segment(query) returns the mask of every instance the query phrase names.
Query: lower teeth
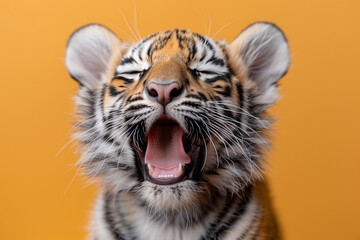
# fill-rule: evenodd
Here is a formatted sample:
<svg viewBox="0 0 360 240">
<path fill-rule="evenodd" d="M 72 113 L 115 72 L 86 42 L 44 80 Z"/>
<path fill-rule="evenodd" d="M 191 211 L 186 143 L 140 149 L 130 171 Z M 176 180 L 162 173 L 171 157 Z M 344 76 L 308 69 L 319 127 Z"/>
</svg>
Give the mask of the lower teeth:
<svg viewBox="0 0 360 240">
<path fill-rule="evenodd" d="M 171 175 L 159 175 L 159 178 L 168 178 L 173 177 L 172 173 Z"/>
<path fill-rule="evenodd" d="M 153 175 L 155 171 L 154 165 L 153 167 L 151 164 L 147 164 L 148 169 L 150 176 L 157 178 L 173 178 L 174 176 L 174 174 L 161 174 L 156 177 L 154 176 Z M 183 172 L 185 164 L 179 163 L 178 169 L 177 169 L 179 174 L 177 175 L 180 176 L 184 173 Z"/>
</svg>

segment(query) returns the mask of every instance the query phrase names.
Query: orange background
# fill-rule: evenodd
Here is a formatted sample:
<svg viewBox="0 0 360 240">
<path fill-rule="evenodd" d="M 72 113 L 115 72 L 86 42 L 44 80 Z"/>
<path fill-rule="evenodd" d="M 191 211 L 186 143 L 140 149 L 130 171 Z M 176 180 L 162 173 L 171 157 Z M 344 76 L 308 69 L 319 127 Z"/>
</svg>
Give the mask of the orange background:
<svg viewBox="0 0 360 240">
<path fill-rule="evenodd" d="M 359 217 L 360 213 L 360 156 L 359 152 L 360 97 L 360 0 L 324 1 L 304 0 L 300 1 L 276 0 L 266 1 L 242 0 L 226 1 L 187 0 L 180 2 L 161 0 L 152 1 L 136 0 L 139 28 L 143 37 L 153 32 L 175 28 L 186 28 L 204 34 L 204 21 L 209 26 L 209 11 L 211 15 L 210 37 L 223 26 L 232 23 L 217 34 L 217 38 L 231 40 L 245 27 L 252 22 L 262 20 L 274 22 L 283 29 L 289 40 L 292 56 L 291 70 L 282 81 L 282 100 L 271 110 L 279 120 L 275 126 L 274 149 L 269 155 L 271 166 L 268 171 L 275 203 L 284 231 L 285 239 L 295 240 L 314 239 L 360 239 Z M 119 11 L 123 11 L 133 29 L 134 25 L 134 0 L 103 0 L 99 1 L 49 0 L 1 0 L 0 5 L 0 57 L 1 105 L 0 130 L 1 134 L 0 187 L 0 239 L 38 240 L 83 239 L 86 233 L 86 225 L 96 192 L 96 186 L 92 185 L 85 188 L 86 182 L 82 176 L 77 177 L 66 192 L 77 168 L 70 168 L 79 156 L 73 155 L 74 147 L 67 147 L 56 157 L 57 152 L 71 139 L 65 135 L 71 127 L 73 104 L 72 98 L 78 85 L 69 77 L 64 64 L 65 47 L 69 35 L 77 28 L 88 23 L 103 23 L 126 40 L 119 28 L 131 35 Z"/>
</svg>

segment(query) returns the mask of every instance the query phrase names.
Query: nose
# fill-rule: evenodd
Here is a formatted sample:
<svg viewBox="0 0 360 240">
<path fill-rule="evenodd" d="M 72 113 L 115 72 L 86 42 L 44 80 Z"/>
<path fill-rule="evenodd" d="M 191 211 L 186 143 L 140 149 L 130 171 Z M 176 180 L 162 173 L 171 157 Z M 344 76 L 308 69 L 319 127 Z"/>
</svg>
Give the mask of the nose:
<svg viewBox="0 0 360 240">
<path fill-rule="evenodd" d="M 146 89 L 147 94 L 151 100 L 155 101 L 159 103 L 164 106 L 165 106 L 172 101 L 172 100 L 181 95 L 183 89 L 177 82 L 167 83 L 161 83 L 151 82 Z"/>
</svg>

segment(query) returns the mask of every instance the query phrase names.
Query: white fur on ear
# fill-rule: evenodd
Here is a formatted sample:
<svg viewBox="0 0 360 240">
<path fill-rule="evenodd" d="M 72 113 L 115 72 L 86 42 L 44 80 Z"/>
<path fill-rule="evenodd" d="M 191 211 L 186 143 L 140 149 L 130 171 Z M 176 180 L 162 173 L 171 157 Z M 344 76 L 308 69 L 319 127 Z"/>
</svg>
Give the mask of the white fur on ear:
<svg viewBox="0 0 360 240">
<path fill-rule="evenodd" d="M 88 87 L 95 87 L 102 83 L 106 74 L 114 49 L 120 47 L 121 41 L 116 35 L 104 26 L 95 24 L 89 24 L 75 31 L 69 39 L 66 51 L 66 66 L 71 76 L 80 83 L 80 85 Z"/>
<path fill-rule="evenodd" d="M 242 62 L 245 66 L 245 70 L 247 75 L 250 80 L 256 82 L 259 88 L 265 95 L 267 91 L 272 91 L 279 79 L 285 75 L 290 63 L 290 57 L 288 43 L 282 31 L 276 26 L 274 24 L 262 22 L 257 22 L 246 28 L 230 45 L 231 49 L 240 57 Z"/>
</svg>

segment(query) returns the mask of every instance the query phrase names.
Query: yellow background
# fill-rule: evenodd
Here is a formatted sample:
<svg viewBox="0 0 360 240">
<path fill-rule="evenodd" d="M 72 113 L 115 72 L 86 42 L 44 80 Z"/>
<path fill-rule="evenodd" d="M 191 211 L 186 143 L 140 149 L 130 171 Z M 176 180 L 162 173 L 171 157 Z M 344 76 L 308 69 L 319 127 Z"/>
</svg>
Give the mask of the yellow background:
<svg viewBox="0 0 360 240">
<path fill-rule="evenodd" d="M 292 62 L 289 72 L 281 82 L 282 100 L 271 110 L 279 120 L 275 126 L 274 149 L 269 155 L 271 166 L 268 172 L 276 208 L 282 224 L 285 238 L 290 240 L 319 239 L 360 239 L 360 173 L 360 128 L 360 0 L 325 1 L 253 0 L 180 1 L 158 0 L 154 1 L 136 0 L 139 29 L 143 37 L 153 32 L 175 28 L 188 28 L 196 32 L 205 33 L 203 17 L 208 28 L 211 14 L 210 37 L 226 24 L 232 23 L 215 36 L 230 41 L 245 27 L 252 22 L 262 20 L 274 22 L 284 30 L 290 43 Z M 96 185 L 88 186 L 83 177 L 78 176 L 66 191 L 76 171 L 72 166 L 79 156 L 73 155 L 74 147 L 67 147 L 56 157 L 57 152 L 71 139 L 65 135 L 71 127 L 73 104 L 72 98 L 78 85 L 69 77 L 64 64 L 65 47 L 69 35 L 77 28 L 88 23 L 103 23 L 126 40 L 120 29 L 131 35 L 122 17 L 119 8 L 134 28 L 134 0 L 77 1 L 73 0 L 1 0 L 0 5 L 0 73 L 1 88 L 0 147 L 0 240 L 45 240 L 83 239 L 86 233 L 86 225 L 96 192 Z"/>
</svg>

